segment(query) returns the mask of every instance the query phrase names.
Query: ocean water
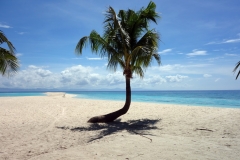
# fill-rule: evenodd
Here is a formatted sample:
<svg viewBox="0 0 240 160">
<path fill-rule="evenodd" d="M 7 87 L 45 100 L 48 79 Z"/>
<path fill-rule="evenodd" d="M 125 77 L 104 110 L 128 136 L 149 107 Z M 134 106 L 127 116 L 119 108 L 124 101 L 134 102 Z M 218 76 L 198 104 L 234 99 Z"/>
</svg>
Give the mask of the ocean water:
<svg viewBox="0 0 240 160">
<path fill-rule="evenodd" d="M 240 108 L 240 90 L 219 90 L 215 91 L 132 91 L 132 101 L 138 102 L 157 103 L 174 104 L 178 104 L 196 106 L 218 107 L 229 108 Z M 65 92 L 69 94 L 73 94 L 77 95 L 76 98 L 92 99 L 109 100 L 125 101 L 125 91 L 77 91 L 71 92 L 67 91 Z M 45 96 L 44 92 L 16 92 L 12 93 L 6 92 L 0 92 L 0 97 L 4 97 L 27 96 Z"/>
<path fill-rule="evenodd" d="M 132 101 L 139 102 L 156 103 L 179 104 L 185 105 L 204 106 L 212 107 L 235 108 L 240 108 L 240 90 L 227 90 L 221 91 L 217 90 L 219 91 L 133 91 L 132 94 Z M 112 100 L 125 101 L 125 93 L 124 91 L 118 92 L 99 91 L 91 92 L 86 91 L 84 92 L 67 92 L 70 94 L 76 94 L 78 99 L 79 98 L 96 99 L 108 100 Z"/>
<path fill-rule="evenodd" d="M 44 92 L 0 92 L 0 97 L 13 97 L 28 96 L 45 96 Z"/>
</svg>

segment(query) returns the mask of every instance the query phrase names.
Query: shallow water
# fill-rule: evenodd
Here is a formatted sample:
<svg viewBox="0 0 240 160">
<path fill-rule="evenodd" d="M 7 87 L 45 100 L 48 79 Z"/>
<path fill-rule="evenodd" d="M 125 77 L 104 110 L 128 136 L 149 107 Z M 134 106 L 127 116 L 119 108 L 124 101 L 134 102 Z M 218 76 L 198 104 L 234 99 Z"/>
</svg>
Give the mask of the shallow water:
<svg viewBox="0 0 240 160">
<path fill-rule="evenodd" d="M 223 90 L 225 91 L 133 91 L 132 94 L 132 101 L 143 102 L 154 103 L 158 103 L 181 104 L 186 105 L 205 106 L 219 107 L 230 108 L 240 108 L 240 91 L 236 90 L 227 90 L 229 91 Z M 67 92 L 71 94 L 76 94 L 78 98 L 96 99 L 109 100 L 116 100 L 125 101 L 125 92 L 116 92 L 98 91 L 92 92 L 94 91 L 87 91 L 83 92 Z"/>
<path fill-rule="evenodd" d="M 157 103 L 178 104 L 196 106 L 208 106 L 212 107 L 235 108 L 240 108 L 240 90 L 217 90 L 213 91 L 132 91 L 132 101 L 138 102 Z M 73 94 L 77 95 L 76 99 L 77 98 L 95 99 L 106 100 L 110 100 L 125 101 L 125 91 L 77 91 L 71 92 L 67 91 L 68 94 Z M 44 92 L 0 92 L 0 97 L 7 97 L 28 96 L 45 96 Z"/>
</svg>

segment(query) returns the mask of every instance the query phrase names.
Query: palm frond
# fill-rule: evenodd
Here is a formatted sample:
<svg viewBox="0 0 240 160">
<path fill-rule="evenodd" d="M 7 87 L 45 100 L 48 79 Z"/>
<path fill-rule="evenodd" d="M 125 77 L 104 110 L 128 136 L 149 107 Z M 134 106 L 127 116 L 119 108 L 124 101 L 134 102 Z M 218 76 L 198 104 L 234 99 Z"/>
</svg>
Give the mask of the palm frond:
<svg viewBox="0 0 240 160">
<path fill-rule="evenodd" d="M 19 67 L 19 65 L 17 57 L 9 51 L 5 49 L 0 47 L 0 71 L 2 75 L 6 75 L 6 72 L 8 76 L 12 73 L 16 73 Z"/>
<path fill-rule="evenodd" d="M 109 26 L 109 22 L 113 27 L 112 29 L 116 32 L 115 33 L 119 34 L 120 38 L 118 39 L 125 42 L 123 44 L 122 42 L 122 47 L 125 48 L 130 47 L 130 38 L 127 31 L 125 30 L 126 28 L 122 26 L 122 22 L 120 18 L 117 15 L 112 7 L 109 7 L 108 12 L 107 10 L 106 17 L 104 23 L 105 23 L 105 28 L 107 28 L 106 26 Z M 110 32 L 108 30 L 104 32 L 106 33 Z"/>
<path fill-rule="evenodd" d="M 240 68 L 240 60 L 236 65 L 233 71 L 234 72 L 236 72 L 237 69 Z M 236 77 L 236 80 L 240 74 L 240 69 Z"/>
<path fill-rule="evenodd" d="M 159 54 L 157 53 L 153 53 L 153 57 L 154 57 L 158 64 L 159 66 L 161 63 L 161 58 Z"/>
<path fill-rule="evenodd" d="M 103 38 L 95 31 L 93 30 L 90 34 L 89 36 L 82 37 L 79 41 L 75 49 L 75 53 L 81 55 L 82 53 L 82 49 L 88 45 L 92 46 L 91 47 L 92 52 L 97 54 L 101 56 L 99 57 L 104 57 L 109 53 L 111 54 L 116 53 L 115 49 Z"/>
<path fill-rule="evenodd" d="M 11 53 L 14 54 L 15 48 L 13 45 L 7 38 L 1 30 L 0 31 L 0 44 L 4 43 L 8 43 L 7 44 Z"/>
<path fill-rule="evenodd" d="M 76 47 L 75 52 L 78 54 L 82 54 L 82 49 L 90 44 L 92 52 L 97 54 L 102 57 L 108 57 L 108 63 L 107 68 L 115 71 L 119 65 L 123 70 L 124 75 L 127 77 L 131 77 L 134 72 L 142 78 L 144 74 L 143 68 L 144 69 L 151 65 L 151 62 L 155 59 L 160 66 L 161 61 L 160 56 L 156 51 L 158 47 L 159 43 L 159 35 L 153 30 L 149 30 L 149 23 L 152 22 L 156 23 L 158 18 L 160 17 L 156 11 L 155 13 L 156 6 L 154 2 L 150 1 L 150 2 L 146 8 L 143 8 L 136 12 L 136 11 L 130 9 L 126 10 L 120 10 L 117 15 L 112 7 L 109 7 L 105 14 L 104 27 L 104 32 L 102 37 L 96 31 L 92 31 L 89 36 L 86 36 L 80 39 Z"/>
<path fill-rule="evenodd" d="M 139 76 L 141 78 L 145 77 L 144 76 L 144 71 L 142 67 L 138 66 L 133 66 L 132 68 L 132 72 Z"/>
<path fill-rule="evenodd" d="M 156 23 L 157 23 L 157 19 L 160 18 L 160 17 L 156 11 L 155 13 L 156 5 L 154 2 L 150 1 L 147 7 L 141 11 L 141 17 L 144 17 L 147 21 L 151 21 L 150 20 Z"/>
<path fill-rule="evenodd" d="M 86 36 L 84 37 L 82 37 L 77 44 L 76 49 L 75 47 L 75 52 L 76 54 L 80 54 L 81 56 L 82 52 L 83 47 L 86 47 L 86 42 L 88 39 L 88 37 Z"/>
<path fill-rule="evenodd" d="M 143 68 L 147 68 L 151 63 L 153 59 L 154 58 L 160 66 L 161 62 L 160 56 L 156 51 L 156 50 L 158 47 L 158 34 L 152 31 L 149 31 L 145 33 L 145 34 L 137 43 L 131 54 L 132 57 L 131 64 L 133 64 L 137 66 L 142 66 Z"/>
<path fill-rule="evenodd" d="M 108 59 L 108 63 L 107 68 L 112 70 L 115 71 L 116 71 L 116 70 L 118 66 L 119 65 L 123 70 L 125 67 L 124 59 L 123 61 L 120 57 L 113 55 L 114 56 L 110 56 Z"/>
</svg>

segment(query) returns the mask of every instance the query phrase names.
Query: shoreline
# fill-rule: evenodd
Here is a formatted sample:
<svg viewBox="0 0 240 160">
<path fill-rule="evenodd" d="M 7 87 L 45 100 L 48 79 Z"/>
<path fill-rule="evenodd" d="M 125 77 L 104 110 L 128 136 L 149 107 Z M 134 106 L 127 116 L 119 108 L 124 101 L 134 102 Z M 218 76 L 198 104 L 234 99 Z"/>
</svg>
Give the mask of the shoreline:
<svg viewBox="0 0 240 160">
<path fill-rule="evenodd" d="M 123 102 L 124 104 L 125 100 L 120 100 L 104 99 L 86 98 L 78 97 L 78 95 L 76 94 L 70 94 L 66 92 L 38 92 L 44 94 L 41 96 L 37 95 L 29 96 L 30 95 L 24 96 L 11 96 L 1 97 L 0 95 L 0 98 L 5 98 L 10 97 L 14 98 L 15 97 L 36 97 L 53 96 L 62 96 L 63 98 L 68 97 L 79 99 L 86 100 L 103 101 L 110 101 Z M 174 103 L 154 102 L 138 101 L 133 101 L 133 99 L 131 103 L 144 103 L 148 104 L 165 105 L 174 105 L 182 107 L 196 107 L 213 108 L 217 108 L 240 109 L 240 107 L 235 107 L 233 106 L 229 107 L 224 106 L 202 105 L 194 105 L 190 104 Z"/>
<path fill-rule="evenodd" d="M 210 106 L 204 105 L 199 105 L 183 104 L 172 103 L 156 102 L 152 102 L 148 101 L 150 102 L 142 101 L 131 101 L 131 105 L 133 103 L 144 103 L 149 104 L 162 105 L 166 105 L 173 106 L 171 105 L 182 107 L 197 107 L 212 108 L 227 109 L 240 109 L 240 106 L 239 108 L 235 107 L 228 107 L 218 106 L 214 106 L 208 105 Z M 85 100 L 102 101 L 113 101 L 125 103 L 125 100 L 119 100 L 103 99 L 96 99 L 86 98 L 74 97 L 73 95 L 73 99 L 74 98 Z"/>
<path fill-rule="evenodd" d="M 214 108 L 223 108 L 236 109 L 240 109 L 240 107 L 238 108 L 233 106 L 231 107 L 216 106 L 206 105 L 196 105 L 188 104 L 184 104 L 178 103 L 180 104 L 174 103 L 169 103 L 159 102 L 155 102 L 147 101 L 149 102 L 143 101 L 131 101 L 131 103 L 144 103 L 148 104 L 148 103 L 152 104 L 167 105 L 176 105 L 182 107 L 180 106 L 184 107 L 188 106 L 189 107 L 197 107 Z M 70 94 L 66 92 L 45 92 L 46 96 L 62 95 L 60 94 L 62 94 L 64 98 L 64 95 L 68 95 L 66 96 L 78 99 L 88 100 L 105 101 L 114 101 L 121 102 L 125 103 L 125 100 L 118 100 L 106 99 L 102 99 L 86 98 L 77 97 L 79 96 L 76 94 Z"/>
<path fill-rule="evenodd" d="M 236 99 L 232 99 L 233 103 L 232 104 L 224 101 L 221 102 L 221 98 L 220 101 L 215 104 L 214 100 L 215 101 L 217 101 L 217 99 L 213 99 L 213 103 L 207 99 L 206 100 L 206 101 L 203 99 L 199 101 L 197 99 L 197 104 L 195 101 L 194 104 L 188 101 L 188 97 L 185 97 L 185 99 L 179 99 L 179 101 L 173 99 L 173 101 L 170 100 L 174 97 L 169 96 L 169 101 L 165 102 L 167 97 L 164 97 L 166 98 L 162 100 L 158 100 L 153 98 L 152 101 L 142 100 L 138 98 L 134 99 L 136 98 L 133 97 L 137 95 L 132 95 L 132 102 L 147 103 L 161 104 L 163 105 L 167 104 L 172 105 L 193 106 L 198 107 L 204 107 L 223 108 L 233 108 L 240 109 L 240 104 Z M 89 97 L 81 97 L 79 93 L 77 92 L 83 92 L 81 91 L 75 91 L 79 94 L 74 94 L 74 92 L 71 93 L 62 91 L 57 91 L 55 92 L 32 92 L 34 93 L 40 93 L 43 95 L 23 95 L 27 93 L 32 93 L 30 92 L 23 92 L 23 94 L 22 96 L 26 97 L 29 96 L 46 96 L 49 94 L 50 96 L 59 95 L 63 94 L 63 97 L 67 95 L 68 96 L 74 97 L 79 99 L 98 100 L 116 101 L 125 102 L 125 95 L 120 95 L 118 96 L 123 96 L 121 99 L 117 98 L 116 99 L 110 98 L 106 98 L 102 97 L 102 98 L 92 95 L 94 96 L 91 96 L 96 98 L 92 98 L 87 95 Z M 19 95 L 14 96 L 10 95 L 8 96 L 10 97 L 21 97 L 21 91 L 20 93 L 19 91 Z M 116 92 L 124 92 L 122 91 L 113 91 Z M 205 90 L 210 92 L 213 90 Z M 101 91 L 93 91 L 95 92 L 103 92 Z M 108 91 L 102 91 L 105 92 L 110 92 Z M 162 92 L 167 92 L 165 91 L 159 91 Z M 223 90 L 226 91 L 230 91 L 228 90 Z M 111 97 L 111 95 L 107 96 L 110 97 Z M 6 96 L 2 96 L 3 97 L 8 97 Z M 239 90 L 235 90 L 233 91 L 237 91 Z M 139 91 L 135 91 L 133 92 L 137 92 Z M 1 94 L 0 93 L 0 98 L 1 96 Z M 183 90 L 179 91 L 182 92 L 182 91 Z M 92 91 L 88 91 L 91 92 L 93 92 Z M 231 101 L 231 99 L 228 100 Z M 85 92 L 87 91 L 82 91 Z M 186 98 L 186 103 L 185 101 Z"/>
<path fill-rule="evenodd" d="M 90 124 L 86 121 L 93 116 L 104 114 L 120 109 L 124 104 L 118 101 L 100 100 L 93 100 L 74 98 L 68 94 L 64 96 L 58 93 L 46 96 L 20 97 L 1 97 L 0 114 L 0 159 L 67 159 L 153 159 L 223 159 L 236 160 L 240 155 L 240 128 L 239 124 L 240 118 L 240 110 L 229 108 L 216 108 L 183 106 L 167 104 L 163 105 L 146 103 L 132 102 L 131 106 L 128 112 L 113 123 L 105 124 Z"/>
</svg>

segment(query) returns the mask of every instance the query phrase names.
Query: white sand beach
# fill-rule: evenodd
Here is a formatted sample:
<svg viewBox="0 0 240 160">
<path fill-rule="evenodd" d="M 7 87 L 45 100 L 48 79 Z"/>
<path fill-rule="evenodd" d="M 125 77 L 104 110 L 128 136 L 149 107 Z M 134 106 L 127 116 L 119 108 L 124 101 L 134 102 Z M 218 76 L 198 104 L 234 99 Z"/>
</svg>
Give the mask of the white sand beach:
<svg viewBox="0 0 240 160">
<path fill-rule="evenodd" d="M 62 93 L 48 93 L 47 96 L 37 97 L 0 97 L 0 160 L 11 160 L 15 159 L 24 160 L 78 160 L 82 159 L 91 160 L 110 160 L 114 159 L 125 160 L 154 160 L 158 159 L 165 160 L 197 160 L 201 159 L 206 160 L 235 160 L 240 158 L 240 109 L 218 108 L 186 106 L 163 104 L 145 103 L 133 102 L 127 114 L 121 117 L 115 122 L 107 124 L 90 124 L 86 121 L 93 116 L 104 114 L 118 109 L 122 107 L 125 102 L 96 100 L 77 99 L 70 95 Z"/>
</svg>

